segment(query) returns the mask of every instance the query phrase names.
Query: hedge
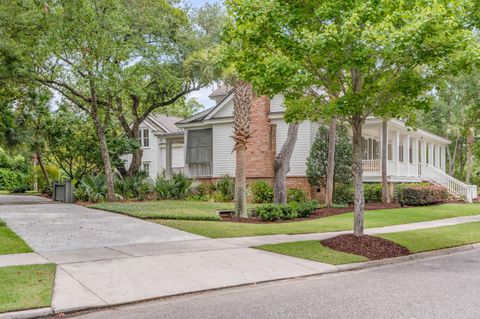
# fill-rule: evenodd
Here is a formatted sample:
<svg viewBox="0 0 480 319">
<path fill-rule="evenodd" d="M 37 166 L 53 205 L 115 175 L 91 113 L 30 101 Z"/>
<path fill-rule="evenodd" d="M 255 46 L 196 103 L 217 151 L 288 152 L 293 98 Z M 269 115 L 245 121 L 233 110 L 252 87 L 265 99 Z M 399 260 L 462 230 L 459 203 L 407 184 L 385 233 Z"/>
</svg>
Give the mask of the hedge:
<svg viewBox="0 0 480 319">
<path fill-rule="evenodd" d="M 0 190 L 5 190 L 13 192 L 23 192 L 27 191 L 29 186 L 27 182 L 26 175 L 20 172 L 11 170 L 10 169 L 0 168 Z"/>
<path fill-rule="evenodd" d="M 319 207 L 318 202 L 314 201 L 306 201 L 300 203 L 296 202 L 292 202 L 285 205 L 277 204 L 266 204 L 258 206 L 255 210 L 253 215 L 264 221 L 269 221 L 284 220 L 293 219 L 299 217 L 308 217 L 312 213 Z"/>
<path fill-rule="evenodd" d="M 431 185 L 429 186 L 406 186 L 399 188 L 398 192 L 398 196 L 399 202 L 403 205 L 408 205 L 417 206 L 433 204 L 446 201 L 448 198 L 448 193 L 446 188 Z"/>
<path fill-rule="evenodd" d="M 349 205 L 353 204 L 354 200 L 354 189 L 352 185 L 337 184 L 335 187 L 333 198 L 334 203 L 339 204 L 345 204 Z M 369 183 L 364 185 L 364 197 L 366 203 L 378 203 L 382 202 L 382 185 L 378 183 Z"/>
</svg>

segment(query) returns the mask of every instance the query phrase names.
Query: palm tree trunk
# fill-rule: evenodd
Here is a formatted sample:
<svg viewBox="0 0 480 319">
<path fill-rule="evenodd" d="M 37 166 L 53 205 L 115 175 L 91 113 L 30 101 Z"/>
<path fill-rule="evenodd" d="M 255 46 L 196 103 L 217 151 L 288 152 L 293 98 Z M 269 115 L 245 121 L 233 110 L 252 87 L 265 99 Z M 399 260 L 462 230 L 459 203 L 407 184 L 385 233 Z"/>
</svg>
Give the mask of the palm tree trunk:
<svg viewBox="0 0 480 319">
<path fill-rule="evenodd" d="M 248 140 L 251 136 L 250 127 L 251 117 L 251 110 L 253 98 L 253 93 L 251 85 L 248 83 L 240 80 L 235 83 L 234 110 L 234 131 L 233 138 L 235 143 L 234 148 L 236 155 L 235 186 L 235 212 L 238 217 L 248 217 L 246 206 L 246 152 Z"/>
<path fill-rule="evenodd" d="M 325 203 L 326 207 L 332 207 L 333 203 L 334 179 L 335 159 L 336 137 L 336 120 L 332 119 L 330 124 L 328 138 L 328 153 L 326 179 L 326 190 Z"/>
</svg>

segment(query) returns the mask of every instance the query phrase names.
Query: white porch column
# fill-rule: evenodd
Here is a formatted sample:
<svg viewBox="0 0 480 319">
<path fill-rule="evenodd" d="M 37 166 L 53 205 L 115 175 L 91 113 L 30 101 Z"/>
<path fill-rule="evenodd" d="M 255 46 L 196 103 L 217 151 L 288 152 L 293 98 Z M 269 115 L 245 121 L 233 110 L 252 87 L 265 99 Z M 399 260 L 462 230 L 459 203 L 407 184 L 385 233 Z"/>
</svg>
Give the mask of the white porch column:
<svg viewBox="0 0 480 319">
<path fill-rule="evenodd" d="M 412 149 L 412 161 L 415 166 L 414 175 L 417 176 L 419 175 L 418 166 L 418 161 L 419 159 L 418 154 L 419 144 L 419 140 L 418 138 L 414 138 L 414 141 Z"/>
<path fill-rule="evenodd" d="M 407 176 L 410 176 L 410 160 L 409 156 L 410 144 L 410 136 L 407 135 L 405 138 L 404 155 L 404 162 L 406 162 L 407 171 L 406 172 Z"/>
<path fill-rule="evenodd" d="M 399 155 L 400 137 L 400 132 L 398 131 L 396 131 L 395 137 L 395 141 L 394 145 L 395 155 L 394 160 L 396 163 L 396 176 L 399 176 L 400 174 L 400 159 Z"/>
<path fill-rule="evenodd" d="M 441 169 L 440 156 L 440 152 L 441 146 L 439 145 L 436 146 L 436 151 L 435 153 L 437 158 L 436 160 L 436 164 L 438 169 Z"/>
<path fill-rule="evenodd" d="M 432 165 L 433 167 L 433 145 L 434 144 L 430 143 L 428 145 L 428 164 Z"/>
<path fill-rule="evenodd" d="M 422 140 L 421 143 L 421 164 L 426 164 L 427 160 L 427 155 L 426 157 L 427 152 L 426 141 Z"/>
</svg>

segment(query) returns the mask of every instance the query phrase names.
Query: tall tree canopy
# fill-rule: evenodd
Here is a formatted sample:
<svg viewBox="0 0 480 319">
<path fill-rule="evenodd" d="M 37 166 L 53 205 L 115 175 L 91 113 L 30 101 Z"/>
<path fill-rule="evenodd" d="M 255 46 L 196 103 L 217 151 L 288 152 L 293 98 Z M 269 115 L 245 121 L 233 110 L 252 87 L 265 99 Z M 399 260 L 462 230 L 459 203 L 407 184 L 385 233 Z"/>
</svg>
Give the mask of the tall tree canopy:
<svg viewBox="0 0 480 319">
<path fill-rule="evenodd" d="M 258 91 L 271 95 L 284 92 L 286 99 L 286 119 L 315 119 L 319 117 L 335 117 L 349 121 L 353 134 L 352 143 L 353 163 L 352 167 L 355 189 L 355 216 L 354 235 L 363 235 L 363 220 L 364 202 L 362 172 L 362 126 L 367 116 L 414 118 L 416 110 L 427 108 L 428 102 L 425 94 L 439 77 L 457 67 L 460 60 L 465 57 L 471 43 L 472 31 L 465 28 L 466 13 L 471 11 L 473 1 L 428 0 L 416 1 L 366 0 L 346 1 L 330 0 L 324 1 L 302 0 L 286 1 L 274 0 L 257 1 L 251 0 L 226 0 L 229 22 L 225 38 L 231 45 L 230 55 L 237 60 L 238 70 Z"/>
<path fill-rule="evenodd" d="M 139 124 L 152 112 L 162 109 L 164 113 L 169 113 L 169 108 L 178 109 L 178 103 L 185 102 L 187 94 L 210 83 L 211 79 L 203 76 L 202 70 L 195 69 L 195 63 L 185 63 L 192 53 L 202 50 L 213 36 L 203 28 L 204 24 L 212 28 L 211 19 L 199 13 L 202 18 L 200 23 L 191 22 L 185 9 L 181 8 L 179 2 L 172 0 L 144 0 L 134 1 L 110 0 L 48 1 L 41 2 L 29 0 L 1 4 L 5 12 L 22 12 L 30 15 L 30 19 L 25 19 L 24 14 L 8 16 L 8 23 L 2 24 L 1 32 L 7 39 L 4 44 L 15 57 L 19 56 L 22 62 L 15 72 L 15 78 L 24 81 L 35 81 L 57 92 L 90 117 L 94 124 L 104 165 L 108 189 L 108 200 L 114 200 L 112 167 L 106 135 L 112 123 L 117 121 L 128 137 L 137 138 Z M 137 172 L 142 154 L 139 148 L 135 153 L 129 173 Z M 18 30 L 24 29 L 26 36 L 17 36 Z M 41 30 L 28 35 L 28 29 Z"/>
</svg>

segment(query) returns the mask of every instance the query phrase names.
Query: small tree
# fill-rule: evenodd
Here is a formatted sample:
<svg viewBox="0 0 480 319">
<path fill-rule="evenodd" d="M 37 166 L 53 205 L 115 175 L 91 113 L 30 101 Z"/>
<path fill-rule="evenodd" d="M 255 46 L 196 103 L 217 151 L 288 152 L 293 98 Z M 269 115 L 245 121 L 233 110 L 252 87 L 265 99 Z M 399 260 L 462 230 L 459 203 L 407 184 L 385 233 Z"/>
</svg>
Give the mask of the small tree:
<svg viewBox="0 0 480 319">
<path fill-rule="evenodd" d="M 326 118 L 336 117 L 349 123 L 352 130 L 352 170 L 355 191 L 354 204 L 354 235 L 363 236 L 364 218 L 362 126 L 368 116 L 414 118 L 416 109 L 424 109 L 428 104 L 424 94 L 432 89 L 434 81 L 447 72 L 447 66 L 455 67 L 455 60 L 467 50 L 471 39 L 471 32 L 465 28 L 465 22 L 462 18 L 470 8 L 471 1 L 395 1 L 381 0 L 343 1 L 331 0 L 319 2 L 267 0 L 262 2 L 247 0 L 226 0 L 227 8 L 230 19 L 226 40 L 240 44 L 235 56 L 241 74 L 263 93 L 271 95 L 284 92 L 288 101 L 303 98 L 305 103 L 286 103 L 288 120 L 308 118 L 313 119 L 322 115 Z"/>
<path fill-rule="evenodd" d="M 310 185 L 317 187 L 326 187 L 326 176 L 328 168 L 329 138 L 329 127 L 322 125 L 318 129 L 307 160 L 307 169 L 306 174 Z M 351 173 L 351 139 L 347 127 L 344 125 L 338 125 L 336 130 L 335 145 L 335 162 L 334 169 L 334 183 L 351 184 L 352 180 Z"/>
</svg>

